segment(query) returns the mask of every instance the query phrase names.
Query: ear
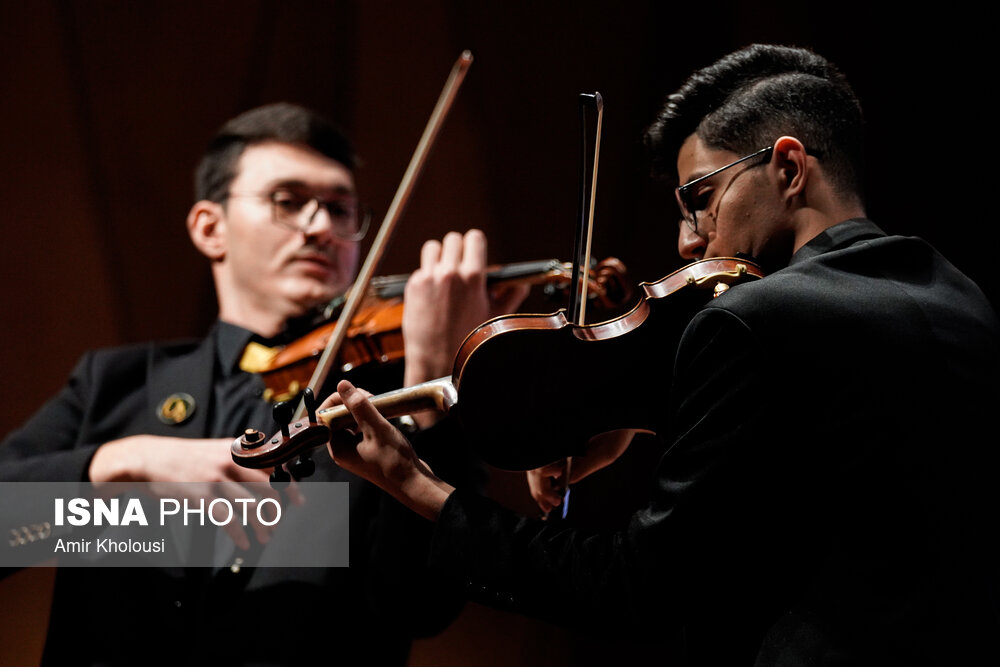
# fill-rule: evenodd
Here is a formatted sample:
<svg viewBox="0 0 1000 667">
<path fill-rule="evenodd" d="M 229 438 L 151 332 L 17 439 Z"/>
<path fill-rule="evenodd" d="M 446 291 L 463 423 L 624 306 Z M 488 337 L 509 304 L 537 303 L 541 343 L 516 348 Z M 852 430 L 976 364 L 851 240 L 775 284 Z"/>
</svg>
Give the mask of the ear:
<svg viewBox="0 0 1000 667">
<path fill-rule="evenodd" d="M 807 154 L 805 146 L 797 138 L 789 136 L 782 136 L 775 141 L 773 149 L 773 162 L 778 170 L 779 180 L 784 189 L 784 194 L 790 198 L 798 195 L 804 191 L 806 183 L 809 177 Z"/>
<path fill-rule="evenodd" d="M 206 200 L 202 200 L 195 203 L 190 210 L 187 219 L 187 227 L 190 238 L 197 249 L 204 255 L 215 262 L 224 259 L 226 250 L 226 221 L 225 210 L 221 204 Z"/>
</svg>

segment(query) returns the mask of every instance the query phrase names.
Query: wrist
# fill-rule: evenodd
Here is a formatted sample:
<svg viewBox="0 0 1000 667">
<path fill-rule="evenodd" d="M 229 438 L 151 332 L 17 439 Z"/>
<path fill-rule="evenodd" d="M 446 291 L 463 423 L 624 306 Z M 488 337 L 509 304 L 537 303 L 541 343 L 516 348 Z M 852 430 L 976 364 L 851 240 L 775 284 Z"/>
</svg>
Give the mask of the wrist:
<svg viewBox="0 0 1000 667">
<path fill-rule="evenodd" d="M 412 386 L 440 378 L 450 374 L 453 363 L 452 359 L 439 355 L 424 354 L 407 348 L 404 369 L 404 386 Z"/>
<path fill-rule="evenodd" d="M 423 464 L 414 467 L 413 472 L 398 486 L 398 498 L 412 510 L 429 520 L 436 521 L 447 498 L 454 489 L 451 485 L 438 478 Z"/>
<path fill-rule="evenodd" d="M 142 476 L 138 469 L 134 449 L 130 444 L 134 442 L 134 436 L 105 443 L 98 447 L 91 459 L 88 469 L 88 476 L 91 482 L 98 483 L 138 481 Z"/>
<path fill-rule="evenodd" d="M 123 469 L 119 458 L 116 454 L 117 440 L 99 446 L 92 457 L 88 469 L 88 477 L 91 482 L 96 484 L 120 481 L 123 476 Z"/>
</svg>

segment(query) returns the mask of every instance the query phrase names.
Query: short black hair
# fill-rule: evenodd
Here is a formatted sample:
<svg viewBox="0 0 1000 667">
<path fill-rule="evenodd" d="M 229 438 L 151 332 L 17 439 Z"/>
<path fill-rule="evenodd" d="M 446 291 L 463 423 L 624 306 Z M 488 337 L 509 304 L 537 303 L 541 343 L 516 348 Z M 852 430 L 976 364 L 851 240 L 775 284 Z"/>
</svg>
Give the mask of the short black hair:
<svg viewBox="0 0 1000 667">
<path fill-rule="evenodd" d="M 357 159 L 353 145 L 337 124 L 319 112 L 286 102 L 280 102 L 251 109 L 225 123 L 210 141 L 195 172 L 195 200 L 223 201 L 227 198 L 230 185 L 236 176 L 238 160 L 248 146 L 269 141 L 305 145 L 338 162 L 353 171 L 356 167 Z"/>
<path fill-rule="evenodd" d="M 681 144 L 695 132 L 707 146 L 746 155 L 771 144 L 781 135 L 796 136 L 812 151 L 820 155 L 824 169 L 840 192 L 862 196 L 864 123 L 860 102 L 842 72 L 825 58 L 806 48 L 761 44 L 754 44 L 724 56 L 713 64 L 694 72 L 676 92 L 668 96 L 655 120 L 646 131 L 645 141 L 654 178 L 675 179 L 676 160 Z"/>
</svg>

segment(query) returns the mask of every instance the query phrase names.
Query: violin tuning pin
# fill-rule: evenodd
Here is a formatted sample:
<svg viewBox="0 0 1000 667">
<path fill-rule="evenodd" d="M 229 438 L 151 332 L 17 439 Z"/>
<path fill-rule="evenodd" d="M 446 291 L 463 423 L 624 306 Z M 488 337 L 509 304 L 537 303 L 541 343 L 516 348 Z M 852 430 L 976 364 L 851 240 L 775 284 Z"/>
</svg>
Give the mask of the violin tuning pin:
<svg viewBox="0 0 1000 667">
<path fill-rule="evenodd" d="M 308 416 L 310 422 L 316 422 L 316 410 L 317 404 L 314 392 L 310 387 L 306 387 L 303 391 L 303 400 Z"/>
<path fill-rule="evenodd" d="M 266 435 L 261 431 L 251 428 L 247 428 L 241 436 L 237 440 L 243 449 L 252 449 L 260 446 L 266 439 Z"/>
<path fill-rule="evenodd" d="M 315 472 L 315 462 L 311 459 L 310 454 L 306 453 L 299 456 L 294 463 L 290 464 L 290 470 L 291 474 L 297 481 L 310 476 Z"/>
<path fill-rule="evenodd" d="M 288 426 L 294 415 L 294 408 L 291 401 L 282 401 L 274 405 L 272 409 L 272 415 L 274 420 L 280 427 L 283 435 L 288 438 Z"/>
<path fill-rule="evenodd" d="M 280 465 L 277 465 L 270 476 L 270 483 L 271 487 L 277 490 L 281 489 L 287 486 L 291 478 L 288 472 Z"/>
</svg>

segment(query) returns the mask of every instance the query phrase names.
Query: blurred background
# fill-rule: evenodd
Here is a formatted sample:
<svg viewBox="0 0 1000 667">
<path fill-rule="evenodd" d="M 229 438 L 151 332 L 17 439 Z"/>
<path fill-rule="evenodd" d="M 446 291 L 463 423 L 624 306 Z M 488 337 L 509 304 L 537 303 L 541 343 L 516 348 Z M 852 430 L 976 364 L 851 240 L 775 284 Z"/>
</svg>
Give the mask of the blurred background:
<svg viewBox="0 0 1000 667">
<path fill-rule="evenodd" d="M 0 335 L 0 438 L 14 428 L 61 386 L 80 353 L 95 346 L 204 335 L 216 313 L 208 266 L 190 245 L 183 222 L 192 200 L 192 171 L 207 140 L 223 121 L 253 106 L 284 99 L 317 108 L 337 119 L 356 142 L 364 164 L 356 175 L 362 196 L 382 221 L 454 60 L 467 48 L 475 59 L 376 273 L 401 273 L 416 269 L 422 241 L 476 226 L 487 231 L 491 263 L 572 258 L 578 195 L 579 93 L 600 91 L 605 104 L 592 255 L 622 259 L 632 283 L 657 280 L 682 264 L 675 252 L 676 212 L 672 198 L 648 184 L 640 139 L 661 101 L 692 70 L 752 41 L 811 46 L 843 68 L 862 99 L 869 123 L 868 206 L 870 217 L 891 232 L 925 237 L 974 278 L 997 304 L 1000 282 L 990 260 L 1000 234 L 994 220 L 981 218 L 996 174 L 986 160 L 993 143 L 988 99 L 996 60 L 973 33 L 985 20 L 957 3 L 885 13 L 869 2 L 752 1 L 664 2 L 635 0 L 556 2 L 425 0 L 421 2 L 268 0 L 32 0 L 0 4 L 0 108 L 3 149 L 0 209 L 3 325 Z M 653 646 L 622 645 L 616 638 L 584 637 L 540 623 L 471 605 L 450 630 L 416 645 L 411 664 L 602 664 L 612 657 L 670 654 L 673 637 L 653 638 Z M 52 571 L 36 568 L 0 582 L 0 663 L 31 664 L 43 641 Z M 580 486 L 574 509 L 593 525 L 611 525 L 642 499 L 641 484 L 626 481 L 648 473 L 656 451 L 650 444 Z M 523 500 L 520 477 L 497 475 L 492 492 L 516 508 Z"/>
</svg>

